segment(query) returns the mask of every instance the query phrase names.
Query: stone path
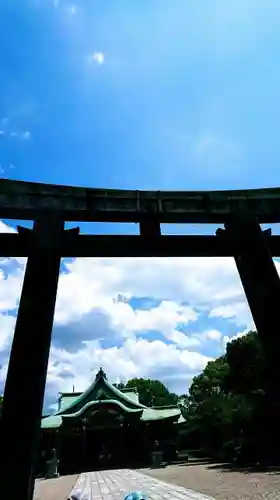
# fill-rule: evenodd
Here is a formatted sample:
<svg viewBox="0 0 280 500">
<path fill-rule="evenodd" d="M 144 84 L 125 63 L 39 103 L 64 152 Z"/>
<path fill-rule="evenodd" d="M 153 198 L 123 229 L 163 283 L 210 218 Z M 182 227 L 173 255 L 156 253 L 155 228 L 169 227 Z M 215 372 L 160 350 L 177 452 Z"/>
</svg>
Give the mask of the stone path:
<svg viewBox="0 0 280 500">
<path fill-rule="evenodd" d="M 87 500 L 123 500 L 126 493 L 133 491 L 140 491 L 146 494 L 150 500 L 213 500 L 211 498 L 180 486 L 169 484 L 135 471 L 126 469 L 115 470 L 84 473 L 80 475 L 71 493 L 72 497 Z"/>
</svg>

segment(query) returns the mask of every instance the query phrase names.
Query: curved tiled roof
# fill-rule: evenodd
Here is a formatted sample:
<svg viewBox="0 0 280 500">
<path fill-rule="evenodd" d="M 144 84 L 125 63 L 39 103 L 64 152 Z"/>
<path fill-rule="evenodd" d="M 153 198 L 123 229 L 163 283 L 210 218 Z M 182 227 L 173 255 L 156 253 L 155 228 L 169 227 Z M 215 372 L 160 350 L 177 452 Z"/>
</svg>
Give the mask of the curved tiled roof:
<svg viewBox="0 0 280 500">
<path fill-rule="evenodd" d="M 139 408 L 129 408 L 117 400 L 113 400 L 107 399 L 106 400 L 96 401 L 91 401 L 87 403 L 79 410 L 73 413 L 64 414 L 62 418 L 75 418 L 81 416 L 90 408 L 96 406 L 110 404 L 118 406 L 120 409 L 126 412 L 133 413 L 139 413 L 143 412 L 143 409 Z"/>
<path fill-rule="evenodd" d="M 62 394 L 62 399 L 60 403 L 60 409 L 53 415 L 42 419 L 41 426 L 42 429 L 49 429 L 61 427 L 64 418 L 68 419 L 81 417 L 85 411 L 92 407 L 100 405 L 109 404 L 118 406 L 124 412 L 132 414 L 139 414 L 140 420 L 145 421 L 168 419 L 179 419 L 181 415 L 180 409 L 177 406 L 149 408 L 139 403 L 138 398 L 131 397 L 131 393 L 134 394 L 133 390 L 123 392 L 108 382 L 104 372 L 101 369 L 95 380 L 85 392 L 77 396 L 72 396 L 71 393 Z"/>
</svg>

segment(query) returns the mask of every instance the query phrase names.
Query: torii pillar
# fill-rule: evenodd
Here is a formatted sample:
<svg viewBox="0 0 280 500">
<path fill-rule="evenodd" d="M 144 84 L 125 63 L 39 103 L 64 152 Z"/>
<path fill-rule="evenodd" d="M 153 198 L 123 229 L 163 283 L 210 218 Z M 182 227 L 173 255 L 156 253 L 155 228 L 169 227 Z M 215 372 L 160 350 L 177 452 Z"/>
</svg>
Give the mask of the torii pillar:
<svg viewBox="0 0 280 500">
<path fill-rule="evenodd" d="M 38 218 L 34 223 L 33 229 L 30 233 L 30 246 L 12 346 L 4 394 L 3 409 L 0 422 L 1 450 L 0 483 L 1 498 L 10 499 L 30 500 L 33 498 L 35 465 L 40 435 L 41 420 L 54 314 L 61 257 L 61 245 L 64 228 L 64 221 L 55 215 L 50 218 Z"/>
<path fill-rule="evenodd" d="M 233 216 L 225 225 L 225 230 L 217 230 L 217 236 L 225 238 L 232 249 L 234 258 L 252 315 L 258 334 L 262 343 L 266 360 L 265 383 L 267 394 L 267 409 L 269 413 L 267 417 L 275 422 L 280 420 L 279 350 L 280 346 L 280 280 L 270 251 L 269 242 L 271 231 L 262 231 L 260 225 L 254 216 L 243 214 Z M 268 436 L 267 447 L 275 448 L 275 442 L 276 436 Z M 276 439 L 280 444 L 280 434 Z M 275 425 L 270 427 L 275 431 Z"/>
</svg>

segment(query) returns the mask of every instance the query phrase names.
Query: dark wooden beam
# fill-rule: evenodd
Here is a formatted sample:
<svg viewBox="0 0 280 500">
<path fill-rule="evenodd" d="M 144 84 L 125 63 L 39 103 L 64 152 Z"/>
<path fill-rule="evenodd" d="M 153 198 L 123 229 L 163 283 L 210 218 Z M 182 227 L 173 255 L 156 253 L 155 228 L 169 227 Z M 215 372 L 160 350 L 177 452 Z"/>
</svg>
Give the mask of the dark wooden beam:
<svg viewBox="0 0 280 500">
<path fill-rule="evenodd" d="M 256 216 L 260 223 L 274 223 L 280 221 L 279 204 L 280 188 L 216 191 L 150 191 L 111 189 L 101 189 L 87 188 L 0 179 L 0 219 L 33 220 L 40 215 L 47 216 L 54 212 L 59 213 L 61 218 L 66 221 L 119 222 L 138 223 L 144 219 L 156 218 L 162 223 L 213 223 L 224 224 L 233 212 L 247 212 Z"/>
<path fill-rule="evenodd" d="M 145 220 L 140 221 L 140 236 L 145 237 L 157 237 L 161 236 L 161 231 L 160 220 L 156 219 Z"/>
<path fill-rule="evenodd" d="M 68 249 L 69 256 L 91 257 L 182 257 L 205 256 L 230 256 L 230 250 L 225 244 L 220 242 L 215 236 L 157 236 L 153 237 L 147 236 L 140 236 L 104 235 L 100 236 L 82 235 L 75 240 L 73 239 Z M 67 251 L 67 244 L 63 250 L 65 256 Z M 279 255 L 280 253 L 280 240 L 279 242 Z"/>
<path fill-rule="evenodd" d="M 62 257 L 215 257 L 226 257 L 233 256 L 233 252 L 229 244 L 222 239 L 215 236 L 183 236 L 179 235 L 150 237 L 133 235 L 79 235 L 65 231 L 62 244 Z M 21 234 L 0 234 L 0 253 L 1 257 L 23 257 L 29 255 L 30 237 L 29 233 L 24 232 Z M 267 236 L 271 253 L 275 257 L 280 256 L 280 236 Z"/>
<path fill-rule="evenodd" d="M 5 387 L 1 419 L 0 432 L 1 451 L 5 459 L 1 461 L 0 474 L 1 496 L 5 498 L 31 500 L 33 496 L 35 469 L 41 425 L 41 419 L 53 322 L 60 266 L 60 245 L 64 229 L 64 222 L 58 219 L 52 220 L 36 220 L 32 232 L 23 231 L 18 236 L 18 240 L 23 235 L 29 236 L 29 251 L 15 329 L 9 363 Z"/>
</svg>

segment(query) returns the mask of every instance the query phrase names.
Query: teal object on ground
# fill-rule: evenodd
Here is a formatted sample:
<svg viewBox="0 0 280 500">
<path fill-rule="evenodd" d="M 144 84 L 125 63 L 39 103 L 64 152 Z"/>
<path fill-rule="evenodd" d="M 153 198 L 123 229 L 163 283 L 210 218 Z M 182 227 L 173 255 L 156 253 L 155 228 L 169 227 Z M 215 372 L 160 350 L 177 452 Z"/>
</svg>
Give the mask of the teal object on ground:
<svg viewBox="0 0 280 500">
<path fill-rule="evenodd" d="M 146 496 L 143 492 L 136 491 L 138 492 L 131 492 L 125 495 L 124 500 L 148 500 L 147 494 Z"/>
</svg>

